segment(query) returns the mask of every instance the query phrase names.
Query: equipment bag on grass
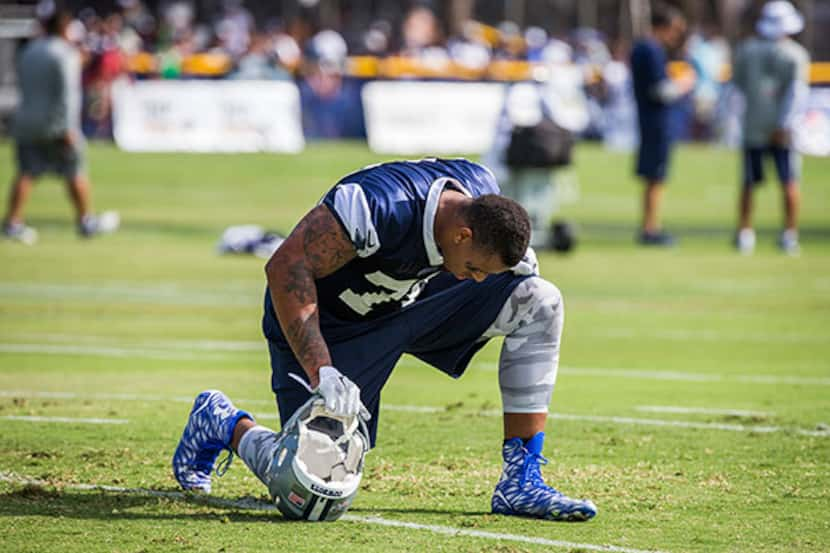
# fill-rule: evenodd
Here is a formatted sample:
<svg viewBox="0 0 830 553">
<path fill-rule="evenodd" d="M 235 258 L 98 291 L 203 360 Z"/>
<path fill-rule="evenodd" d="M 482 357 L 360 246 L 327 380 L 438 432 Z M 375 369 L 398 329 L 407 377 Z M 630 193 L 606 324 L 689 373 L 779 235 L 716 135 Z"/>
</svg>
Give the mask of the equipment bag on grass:
<svg viewBox="0 0 830 553">
<path fill-rule="evenodd" d="M 574 138 L 572 133 L 556 124 L 546 113 L 539 123 L 532 126 L 513 126 L 505 158 L 506 164 L 512 168 L 550 168 L 566 166 L 571 163 Z"/>
</svg>

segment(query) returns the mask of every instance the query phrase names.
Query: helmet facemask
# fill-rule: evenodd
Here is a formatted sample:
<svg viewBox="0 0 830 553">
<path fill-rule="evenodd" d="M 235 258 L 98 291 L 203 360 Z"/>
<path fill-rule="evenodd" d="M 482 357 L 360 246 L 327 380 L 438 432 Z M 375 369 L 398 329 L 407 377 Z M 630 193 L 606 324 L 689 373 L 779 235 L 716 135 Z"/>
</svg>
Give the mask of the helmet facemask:
<svg viewBox="0 0 830 553">
<path fill-rule="evenodd" d="M 369 448 L 369 435 L 364 421 L 358 416 L 336 416 L 325 410 L 323 401 L 315 395 L 295 413 L 283 428 L 270 473 L 269 489 L 279 509 L 287 518 L 311 520 L 336 520 L 347 510 L 357 493 L 363 470 L 363 459 Z"/>
</svg>

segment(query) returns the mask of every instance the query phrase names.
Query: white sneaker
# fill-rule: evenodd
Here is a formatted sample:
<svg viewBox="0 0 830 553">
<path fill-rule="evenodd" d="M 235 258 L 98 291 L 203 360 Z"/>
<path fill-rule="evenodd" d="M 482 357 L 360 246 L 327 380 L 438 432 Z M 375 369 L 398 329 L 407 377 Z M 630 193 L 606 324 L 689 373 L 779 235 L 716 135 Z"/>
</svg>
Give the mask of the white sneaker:
<svg viewBox="0 0 830 553">
<path fill-rule="evenodd" d="M 120 216 L 118 212 L 114 211 L 107 211 L 99 214 L 91 214 L 84 217 L 81 222 L 79 228 L 80 234 L 84 237 L 91 237 L 100 234 L 106 234 L 115 232 L 120 227 Z"/>
<path fill-rule="evenodd" d="M 8 223 L 3 226 L 3 233 L 8 239 L 18 241 L 26 245 L 32 245 L 36 243 L 38 238 L 38 234 L 37 230 L 22 223 Z"/>
<path fill-rule="evenodd" d="M 737 250 L 743 255 L 751 255 L 754 250 L 756 242 L 756 236 L 754 230 L 750 228 L 741 228 L 736 235 L 735 243 Z"/>
<path fill-rule="evenodd" d="M 786 229 L 780 234 L 778 242 L 779 248 L 786 254 L 792 256 L 798 256 L 800 253 L 800 247 L 797 230 L 793 229 Z"/>
</svg>

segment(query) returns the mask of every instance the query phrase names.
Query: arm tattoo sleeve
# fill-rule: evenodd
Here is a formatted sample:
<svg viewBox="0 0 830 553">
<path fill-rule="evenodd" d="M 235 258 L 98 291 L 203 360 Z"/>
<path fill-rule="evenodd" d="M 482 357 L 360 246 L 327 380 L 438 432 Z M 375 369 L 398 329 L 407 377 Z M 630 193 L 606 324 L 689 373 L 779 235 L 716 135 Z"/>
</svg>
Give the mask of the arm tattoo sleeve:
<svg viewBox="0 0 830 553">
<path fill-rule="evenodd" d="M 329 275 L 356 257 L 355 249 L 342 228 L 328 208 L 322 205 L 316 207 L 304 217 L 269 262 L 267 270 L 270 292 L 277 316 L 286 338 L 298 360 L 311 379 L 312 384 L 316 383 L 319 366 L 331 364 L 330 354 L 320 330 L 315 279 Z"/>
</svg>

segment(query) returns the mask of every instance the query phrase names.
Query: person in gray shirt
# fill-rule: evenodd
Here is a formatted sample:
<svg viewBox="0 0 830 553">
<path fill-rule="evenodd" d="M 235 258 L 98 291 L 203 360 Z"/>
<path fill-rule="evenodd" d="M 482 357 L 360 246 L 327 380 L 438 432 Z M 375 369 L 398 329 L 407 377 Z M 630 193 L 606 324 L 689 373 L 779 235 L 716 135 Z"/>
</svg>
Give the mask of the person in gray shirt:
<svg viewBox="0 0 830 553">
<path fill-rule="evenodd" d="M 79 53 L 66 38 L 67 27 L 71 20 L 70 12 L 51 4 L 45 13 L 40 5 L 38 10 L 44 34 L 30 42 L 18 57 L 17 69 L 21 101 L 13 121 L 12 134 L 16 142 L 17 173 L 10 192 L 8 207 L 3 223 L 3 233 L 8 238 L 31 244 L 37 240 L 37 231 L 23 223 L 23 210 L 36 178 L 48 172 L 65 178 L 76 213 L 78 233 L 85 238 L 116 230 L 119 224 L 118 213 L 108 212 L 97 215 L 90 210 L 90 183 L 85 173 L 83 157 L 85 144 L 80 125 L 81 101 L 81 62 Z"/>
<path fill-rule="evenodd" d="M 753 188 L 764 180 L 763 157 L 772 157 L 782 187 L 784 203 L 784 227 L 778 239 L 779 247 L 788 255 L 798 255 L 799 249 L 797 221 L 800 203 L 799 174 L 801 160 L 793 148 L 791 139 L 794 118 L 802 107 L 809 92 L 808 78 L 809 56 L 805 49 L 789 37 L 800 32 L 805 24 L 801 15 L 787 0 L 775 0 L 765 4 L 756 26 L 757 36 L 747 39 L 738 46 L 733 65 L 733 85 L 743 95 L 745 107 L 742 123 L 743 143 L 743 179 L 739 207 L 739 219 L 735 242 L 737 249 L 744 254 L 751 254 L 755 245 L 755 235 L 752 224 Z"/>
</svg>

